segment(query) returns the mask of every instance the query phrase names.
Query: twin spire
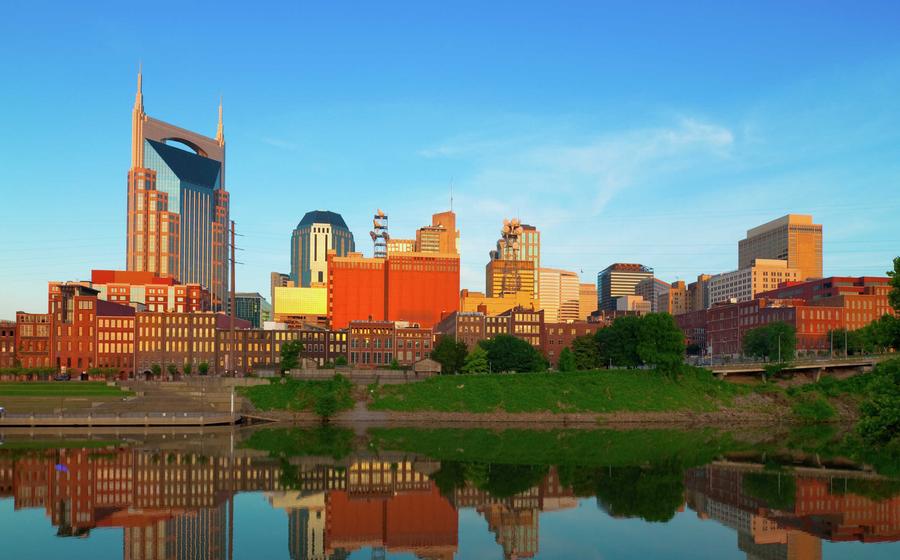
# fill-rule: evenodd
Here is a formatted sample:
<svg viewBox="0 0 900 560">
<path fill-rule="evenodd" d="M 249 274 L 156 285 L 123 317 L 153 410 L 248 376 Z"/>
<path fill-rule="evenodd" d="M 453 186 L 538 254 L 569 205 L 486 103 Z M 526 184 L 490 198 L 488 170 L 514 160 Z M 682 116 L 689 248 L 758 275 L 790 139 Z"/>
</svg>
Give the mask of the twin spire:
<svg viewBox="0 0 900 560">
<path fill-rule="evenodd" d="M 142 61 L 139 65 L 139 71 L 137 77 L 137 87 L 134 110 L 140 114 L 144 114 L 142 87 Z M 223 101 L 221 95 L 218 107 L 218 116 L 217 129 L 215 139 L 220 145 L 224 144 L 223 110 Z"/>
</svg>

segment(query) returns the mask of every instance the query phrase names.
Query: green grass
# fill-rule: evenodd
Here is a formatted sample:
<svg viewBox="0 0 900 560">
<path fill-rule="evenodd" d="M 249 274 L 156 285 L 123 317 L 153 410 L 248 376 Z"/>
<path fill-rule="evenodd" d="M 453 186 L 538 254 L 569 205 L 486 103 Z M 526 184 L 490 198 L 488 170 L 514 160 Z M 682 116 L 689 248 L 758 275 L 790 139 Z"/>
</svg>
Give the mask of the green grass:
<svg viewBox="0 0 900 560">
<path fill-rule="evenodd" d="M 109 386 L 104 382 L 4 382 L 0 383 L 0 397 L 120 397 L 132 394 L 114 386 Z"/>
<path fill-rule="evenodd" d="M 819 423 L 828 422 L 834 420 L 837 414 L 835 408 L 830 404 L 826 398 L 820 395 L 811 394 L 798 397 L 792 406 L 792 411 L 795 417 L 802 422 L 807 423 Z"/>
<path fill-rule="evenodd" d="M 715 379 L 709 371 L 686 367 L 684 373 L 676 379 L 648 370 L 626 370 L 556 373 L 474 375 L 437 376 L 418 383 L 374 387 L 372 409 L 402 411 L 427 411 L 484 413 L 502 411 L 513 413 L 524 412 L 551 412 L 555 413 L 636 411 L 643 412 L 670 411 L 711 411 L 730 403 L 732 398 L 748 389 Z"/>
<path fill-rule="evenodd" d="M 319 398 L 329 392 L 333 392 L 338 404 L 337 410 L 343 410 L 352 408 L 354 403 L 351 392 L 353 387 L 346 379 L 336 380 L 305 380 L 283 379 L 275 379 L 268 385 L 261 385 L 237 388 L 238 392 L 247 397 L 258 410 L 313 411 L 316 403 Z"/>
</svg>

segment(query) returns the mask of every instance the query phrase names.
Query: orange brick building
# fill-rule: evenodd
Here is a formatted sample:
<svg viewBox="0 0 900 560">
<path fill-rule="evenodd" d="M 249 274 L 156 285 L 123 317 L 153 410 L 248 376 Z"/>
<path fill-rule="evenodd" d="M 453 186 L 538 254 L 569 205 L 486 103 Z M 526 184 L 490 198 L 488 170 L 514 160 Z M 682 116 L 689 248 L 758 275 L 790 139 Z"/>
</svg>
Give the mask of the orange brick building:
<svg viewBox="0 0 900 560">
<path fill-rule="evenodd" d="M 209 311 L 212 305 L 210 291 L 199 284 L 178 284 L 173 277 L 161 277 L 149 272 L 106 270 L 92 270 L 91 286 L 99 292 L 99 298 L 105 300 L 126 305 L 141 306 L 148 311 L 165 312 L 186 312 Z"/>
<path fill-rule="evenodd" d="M 0 321 L 0 368 L 9 368 L 15 366 L 16 356 L 16 346 L 15 342 L 16 336 L 16 323 L 13 321 Z"/>
<path fill-rule="evenodd" d="M 385 259 L 363 257 L 361 253 L 351 253 L 345 257 L 337 257 L 336 253 L 328 252 L 328 312 L 332 329 L 345 329 L 352 320 L 384 320 L 386 316 L 386 286 Z"/>
<path fill-rule="evenodd" d="M 51 367 L 50 356 L 50 314 L 37 314 L 17 312 L 16 317 L 16 328 L 15 339 L 16 357 L 23 368 L 42 368 Z"/>
</svg>

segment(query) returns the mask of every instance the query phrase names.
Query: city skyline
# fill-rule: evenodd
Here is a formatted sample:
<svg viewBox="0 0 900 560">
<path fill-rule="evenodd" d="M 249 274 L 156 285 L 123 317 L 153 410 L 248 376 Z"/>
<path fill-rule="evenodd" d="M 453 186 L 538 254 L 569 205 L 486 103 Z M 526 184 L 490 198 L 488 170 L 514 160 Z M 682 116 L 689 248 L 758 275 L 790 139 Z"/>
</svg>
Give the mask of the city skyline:
<svg viewBox="0 0 900 560">
<path fill-rule="evenodd" d="M 153 13 L 139 27 L 125 11 L 78 6 L 44 14 L 23 5 L 15 7 L 0 29 L 19 49 L 0 57 L 0 66 L 19 86 L 0 93 L 0 120 L 17 134 L 2 134 L 0 190 L 5 194 L 0 219 L 6 241 L 0 251 L 0 318 L 11 319 L 17 310 L 43 312 L 48 281 L 89 279 L 91 269 L 124 269 L 127 142 L 138 61 L 143 63 L 146 113 L 211 137 L 215 132 L 217 102 L 222 94 L 229 146 L 229 189 L 241 248 L 237 290 L 268 294 L 270 271 L 288 271 L 290 232 L 305 212 L 325 207 L 343 215 L 357 240 L 365 240 L 371 214 L 380 207 L 390 214 L 392 235 L 408 238 L 433 213 L 449 209 L 451 188 L 460 235 L 461 288 L 482 291 L 487 251 L 494 246 L 502 218 L 516 217 L 542 230 L 541 266 L 575 270 L 586 283 L 613 262 L 641 262 L 667 282 L 737 269 L 737 244 L 749 229 L 789 213 L 812 214 L 824 227 L 824 275 L 883 275 L 900 240 L 894 212 L 900 167 L 896 152 L 900 113 L 892 97 L 900 82 L 898 11 L 892 6 L 866 13 L 817 6 L 817 23 L 806 20 L 805 4 L 779 8 L 778 20 L 715 6 L 693 13 L 659 5 L 645 13 L 572 6 L 548 14 L 527 5 L 511 17 L 498 9 L 481 11 L 476 22 L 465 19 L 474 7 L 424 8 L 413 14 L 391 6 L 378 13 L 342 13 L 336 8 L 277 8 L 284 18 L 276 24 L 265 9 L 241 20 L 226 8 L 213 21 L 194 30 L 197 45 L 215 34 L 244 32 L 257 43 L 210 41 L 185 58 L 178 25 L 142 37 L 139 29 L 163 16 Z M 395 18 L 403 14 L 422 22 L 421 27 L 397 34 Z M 768 41 L 748 51 L 741 43 L 759 40 L 765 23 Z M 713 78 L 702 71 L 706 56 L 719 65 Z M 86 23 L 87 33 L 67 24 L 69 16 Z M 361 241 L 358 249 L 371 256 L 371 244 Z M 667 17 L 677 17 L 682 26 L 668 26 Z M 189 7 L 185 21 L 201 17 Z M 381 25 L 365 27 L 367 15 Z"/>
</svg>

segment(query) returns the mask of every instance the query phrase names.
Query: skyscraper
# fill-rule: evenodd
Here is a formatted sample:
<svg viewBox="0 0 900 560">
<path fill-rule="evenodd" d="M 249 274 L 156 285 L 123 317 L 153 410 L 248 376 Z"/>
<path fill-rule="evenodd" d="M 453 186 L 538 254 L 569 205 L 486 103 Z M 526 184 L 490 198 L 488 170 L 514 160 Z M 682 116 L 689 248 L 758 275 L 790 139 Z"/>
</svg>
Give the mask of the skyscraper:
<svg viewBox="0 0 900 560">
<path fill-rule="evenodd" d="M 799 269 L 801 280 L 821 278 L 823 274 L 822 249 L 822 225 L 813 223 L 812 215 L 789 214 L 747 231 L 747 237 L 739 242 L 739 269 L 746 269 L 751 267 L 756 259 L 774 259 L 787 261 L 788 268 Z"/>
<path fill-rule="evenodd" d="M 599 272 L 597 279 L 598 309 L 604 311 L 616 310 L 616 298 L 621 296 L 634 295 L 637 284 L 645 279 L 654 277 L 653 270 L 640 264 L 616 263 Z"/>
<path fill-rule="evenodd" d="M 579 279 L 577 273 L 560 269 L 542 268 L 539 273 L 540 277 L 540 288 L 539 295 L 540 305 L 545 313 L 545 321 L 549 323 L 570 322 L 585 319 L 579 316 Z"/>
<path fill-rule="evenodd" d="M 293 232 L 291 240 L 291 279 L 297 287 L 309 287 L 313 284 L 326 284 L 328 276 L 328 252 L 333 250 L 339 258 L 355 251 L 355 244 L 353 236 L 341 215 L 334 212 L 318 210 L 306 213 Z"/>
<path fill-rule="evenodd" d="M 142 73 L 139 71 L 136 97 L 132 115 L 132 147 L 131 168 L 128 175 L 126 270 L 150 272 L 162 277 L 172 277 L 185 284 L 196 283 L 208 288 L 211 294 L 213 309 L 222 311 L 227 306 L 228 274 L 227 258 L 229 219 L 229 194 L 225 188 L 225 144 L 222 119 L 222 106 L 220 101 L 216 137 L 211 138 L 150 117 L 144 111 L 142 92 Z M 176 147 L 173 143 L 182 144 L 186 149 Z"/>
</svg>

